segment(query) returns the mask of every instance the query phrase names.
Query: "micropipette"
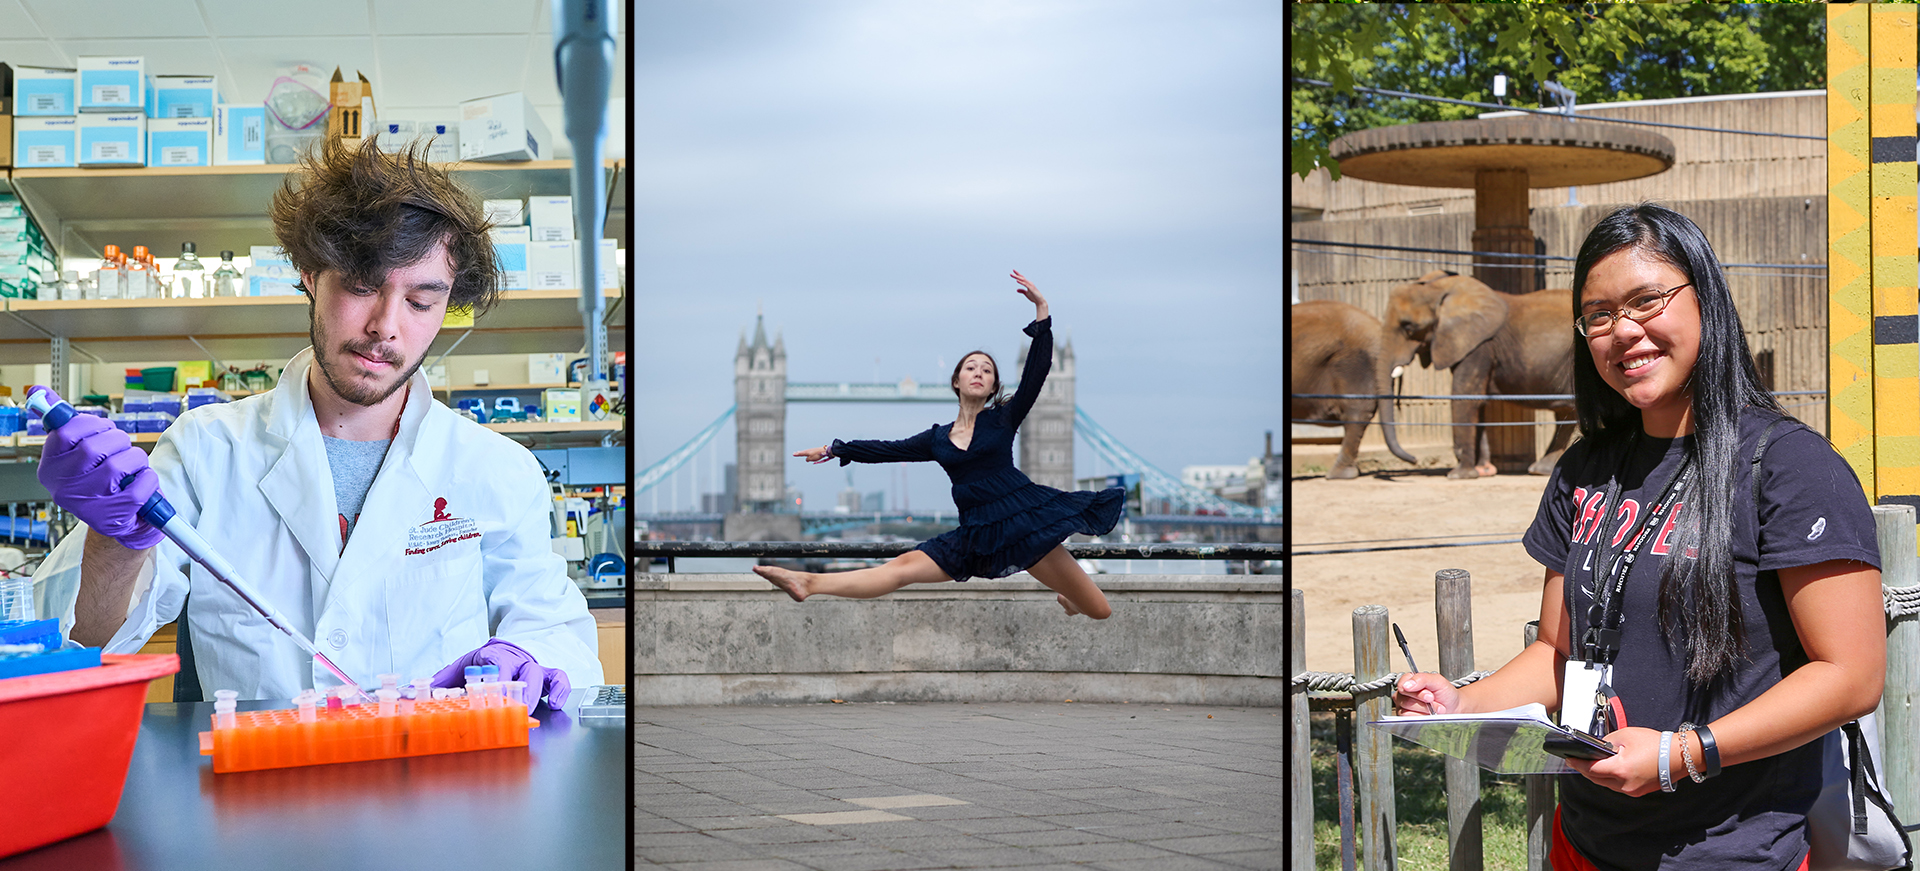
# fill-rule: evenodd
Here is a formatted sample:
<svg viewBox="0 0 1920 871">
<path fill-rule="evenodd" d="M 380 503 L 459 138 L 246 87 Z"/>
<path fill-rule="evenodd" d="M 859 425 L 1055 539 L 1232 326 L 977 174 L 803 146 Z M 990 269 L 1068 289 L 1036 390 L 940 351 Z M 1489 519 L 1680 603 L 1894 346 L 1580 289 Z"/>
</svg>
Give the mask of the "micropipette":
<svg viewBox="0 0 1920 871">
<path fill-rule="evenodd" d="M 374 701 L 357 683 L 318 649 L 316 645 L 288 623 L 279 612 L 257 594 L 239 575 L 236 569 L 187 523 L 176 518 L 174 507 L 157 490 L 138 512 L 139 518 L 157 529 L 273 625 L 287 635 L 345 685 L 350 686 L 366 704 Z M 79 414 L 72 405 L 46 387 L 36 386 L 29 389 L 27 407 L 42 419 L 46 432 L 51 433 Z"/>
</svg>

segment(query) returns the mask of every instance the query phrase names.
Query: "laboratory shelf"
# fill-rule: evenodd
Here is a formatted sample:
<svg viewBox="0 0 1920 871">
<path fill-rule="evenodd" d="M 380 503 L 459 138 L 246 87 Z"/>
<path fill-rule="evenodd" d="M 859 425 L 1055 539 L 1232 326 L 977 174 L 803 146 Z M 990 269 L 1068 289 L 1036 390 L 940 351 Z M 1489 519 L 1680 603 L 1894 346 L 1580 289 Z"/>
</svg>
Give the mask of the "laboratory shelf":
<svg viewBox="0 0 1920 871">
<path fill-rule="evenodd" d="M 618 417 L 602 421 L 507 422 L 482 424 L 487 428 L 504 434 L 543 433 L 555 434 L 570 433 L 600 433 L 621 431 L 624 427 L 624 421 Z"/>
<path fill-rule="evenodd" d="M 65 336 L 73 347 L 73 362 L 188 359 L 286 359 L 309 341 L 307 299 L 302 296 L 195 299 L 79 300 L 6 300 L 5 315 L 0 317 L 0 365 L 47 362 L 52 336 Z M 437 357 L 458 343 L 458 354 L 546 353 L 556 348 L 578 348 L 584 341 L 576 290 L 506 291 L 498 305 L 476 319 L 473 329 L 445 326 L 429 350 Z M 622 292 L 610 289 L 603 293 L 609 315 L 609 345 L 619 345 L 627 319 L 620 314 Z"/>
<path fill-rule="evenodd" d="M 157 257 L 176 256 L 183 241 L 194 241 L 203 259 L 216 259 L 222 249 L 244 254 L 253 245 L 276 245 L 266 210 L 292 165 L 253 166 L 15 169 L 8 179 L 0 178 L 0 190 L 10 185 L 27 204 L 62 257 L 97 257 L 105 244 L 146 245 Z M 451 163 L 456 177 L 483 199 L 570 194 L 571 161 L 490 162 Z M 611 196 L 605 237 L 624 240 L 627 232 L 624 161 L 605 161 Z"/>
</svg>

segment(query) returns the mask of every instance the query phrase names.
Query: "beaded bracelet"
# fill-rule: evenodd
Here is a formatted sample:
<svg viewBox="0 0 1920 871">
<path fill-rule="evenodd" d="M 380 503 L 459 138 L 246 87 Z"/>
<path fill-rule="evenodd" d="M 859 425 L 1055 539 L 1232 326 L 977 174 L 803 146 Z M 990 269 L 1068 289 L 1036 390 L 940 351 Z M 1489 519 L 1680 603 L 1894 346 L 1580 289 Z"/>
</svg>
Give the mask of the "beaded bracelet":
<svg viewBox="0 0 1920 871">
<path fill-rule="evenodd" d="M 1675 791 L 1675 787 L 1672 782 L 1670 768 L 1670 755 L 1671 743 L 1674 733 L 1670 731 L 1661 731 L 1660 736 L 1660 742 L 1658 760 L 1658 773 L 1661 791 L 1671 793 Z"/>
</svg>

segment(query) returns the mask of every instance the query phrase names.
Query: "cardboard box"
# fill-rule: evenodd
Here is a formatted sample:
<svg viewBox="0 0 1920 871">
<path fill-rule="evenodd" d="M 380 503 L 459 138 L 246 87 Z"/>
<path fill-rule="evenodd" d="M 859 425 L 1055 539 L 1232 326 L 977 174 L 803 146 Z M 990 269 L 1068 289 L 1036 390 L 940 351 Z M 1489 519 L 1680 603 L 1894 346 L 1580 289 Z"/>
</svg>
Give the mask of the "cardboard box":
<svg viewBox="0 0 1920 871">
<path fill-rule="evenodd" d="M 428 158 L 431 162 L 442 163 L 456 162 L 460 159 L 459 146 L 459 126 L 457 122 L 449 121 L 419 121 L 419 135 L 428 140 Z"/>
<path fill-rule="evenodd" d="M 149 166 L 210 166 L 213 134 L 213 119 L 209 117 L 190 117 L 186 118 L 154 118 L 147 121 L 147 157 Z"/>
<path fill-rule="evenodd" d="M 298 271 L 293 267 L 284 250 L 276 246 L 250 246 L 251 264 L 244 272 L 247 296 L 281 296 L 300 295 L 300 291 L 294 286 L 300 281 Z"/>
<path fill-rule="evenodd" d="M 12 166 L 13 133 L 13 116 L 0 114 L 0 168 L 8 168 Z"/>
<path fill-rule="evenodd" d="M 510 92 L 460 103 L 459 153 L 462 160 L 494 161 L 526 161 L 552 159 L 551 137 L 537 112 L 522 92 Z"/>
<path fill-rule="evenodd" d="M 502 227 L 519 227 L 525 225 L 525 201 L 520 199 L 488 199 L 483 201 L 485 219 L 497 228 Z"/>
<path fill-rule="evenodd" d="M 146 70 L 143 56 L 86 56 L 78 57 L 78 98 L 80 112 L 139 113 L 144 117 L 146 105 Z"/>
<path fill-rule="evenodd" d="M 551 241 L 570 241 L 575 239 L 572 196 L 535 196 L 528 199 L 528 223 L 532 230 L 532 241 L 540 242 Z"/>
<path fill-rule="evenodd" d="M 42 117 L 53 116 L 71 116 L 76 114 L 77 98 L 77 73 L 75 69 L 22 66 L 14 66 L 14 115 Z"/>
<path fill-rule="evenodd" d="M 562 385 L 566 383 L 566 370 L 568 355 L 564 353 L 539 353 L 528 355 L 528 383 L 535 385 Z"/>
<path fill-rule="evenodd" d="M 506 290 L 524 290 L 529 288 L 528 257 L 528 227 L 499 227 L 490 231 L 496 255 L 496 265 L 502 275 L 501 289 Z"/>
<path fill-rule="evenodd" d="M 146 111 L 149 118 L 213 118 L 215 106 L 219 103 L 216 76 L 161 75 L 148 77 Z"/>
<path fill-rule="evenodd" d="M 574 256 L 574 245 L 573 241 L 549 242 L 528 242 L 528 260 L 529 285 L 531 289 L 572 289 L 576 287 L 575 281 L 576 263 Z"/>
<path fill-rule="evenodd" d="M 330 138 L 358 139 L 363 136 L 363 125 L 374 121 L 377 111 L 374 105 L 371 82 L 361 73 L 357 73 L 357 81 L 344 80 L 340 68 L 336 68 L 329 84 L 331 108 L 329 112 L 326 135 Z"/>
<path fill-rule="evenodd" d="M 264 165 L 266 161 L 265 137 L 267 121 L 265 104 L 219 104 L 215 107 L 211 155 L 213 165 Z"/>
<path fill-rule="evenodd" d="M 544 421 L 571 421 L 576 422 L 580 420 L 580 390 L 562 387 L 545 389 L 542 398 L 542 413 Z"/>
<path fill-rule="evenodd" d="M 145 166 L 146 117 L 143 111 L 123 113 L 84 113 L 78 116 L 78 133 L 77 166 Z"/>
<path fill-rule="evenodd" d="M 73 116 L 61 117 L 16 117 L 14 135 L 15 168 L 59 168 L 76 166 L 77 148 L 77 119 Z"/>
</svg>

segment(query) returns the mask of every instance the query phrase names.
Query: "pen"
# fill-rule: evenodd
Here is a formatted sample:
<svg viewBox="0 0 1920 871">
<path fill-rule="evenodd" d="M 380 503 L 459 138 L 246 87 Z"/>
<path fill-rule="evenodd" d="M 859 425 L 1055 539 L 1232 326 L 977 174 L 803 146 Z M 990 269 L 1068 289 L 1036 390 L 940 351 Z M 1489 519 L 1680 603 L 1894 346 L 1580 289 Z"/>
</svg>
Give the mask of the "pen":
<svg viewBox="0 0 1920 871">
<path fill-rule="evenodd" d="M 1411 654 L 1409 645 L 1397 623 L 1393 623 L 1392 626 L 1395 636 L 1409 664 L 1410 671 L 1416 673 L 1420 671 L 1415 663 Z"/>
</svg>

